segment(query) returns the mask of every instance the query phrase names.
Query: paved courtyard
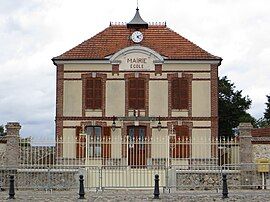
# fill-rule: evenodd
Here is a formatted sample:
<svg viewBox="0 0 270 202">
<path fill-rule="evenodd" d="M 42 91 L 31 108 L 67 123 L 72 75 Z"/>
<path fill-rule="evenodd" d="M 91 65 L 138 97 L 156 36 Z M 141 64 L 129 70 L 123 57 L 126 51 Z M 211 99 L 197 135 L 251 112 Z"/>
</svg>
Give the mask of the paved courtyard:
<svg viewBox="0 0 270 202">
<path fill-rule="evenodd" d="M 262 202 L 266 201 L 270 201 L 270 190 L 243 190 L 233 191 L 229 192 L 229 198 L 224 200 L 221 198 L 223 193 L 219 193 L 212 191 L 179 191 L 172 193 L 161 193 L 160 200 L 153 200 L 153 191 L 122 190 L 114 191 L 110 190 L 106 190 L 103 192 L 98 192 L 86 191 L 86 200 L 78 200 L 78 190 L 68 191 L 54 191 L 50 192 L 40 191 L 31 191 L 16 191 L 15 200 L 7 200 L 8 195 L 8 191 L 0 191 L 0 201 L 64 201 L 62 202 L 71 201 L 94 201 L 98 202 L 107 201 L 195 201 L 255 201 Z"/>
</svg>

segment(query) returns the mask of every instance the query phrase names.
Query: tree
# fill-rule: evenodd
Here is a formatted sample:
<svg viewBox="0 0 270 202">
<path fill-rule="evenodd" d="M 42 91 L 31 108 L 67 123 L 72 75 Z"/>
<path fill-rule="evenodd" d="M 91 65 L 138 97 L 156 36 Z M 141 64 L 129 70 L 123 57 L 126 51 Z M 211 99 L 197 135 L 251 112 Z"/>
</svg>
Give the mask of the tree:
<svg viewBox="0 0 270 202">
<path fill-rule="evenodd" d="M 270 95 L 266 95 L 267 99 L 267 102 L 264 104 L 266 104 L 266 108 L 264 114 L 264 118 L 269 126 L 270 124 Z"/>
<path fill-rule="evenodd" d="M 0 136 L 4 136 L 5 135 L 4 130 L 4 129 L 3 125 L 0 125 Z"/>
<path fill-rule="evenodd" d="M 250 98 L 247 96 L 243 97 L 242 95 L 242 91 L 239 91 L 235 89 L 236 87 L 226 76 L 219 79 L 218 88 L 219 92 L 218 96 L 219 102 L 219 136 L 223 136 L 230 137 L 234 136 L 234 129 L 238 126 L 240 122 L 250 122 L 255 125 L 256 123 L 256 119 L 251 116 L 248 112 L 246 112 L 250 107 L 252 102 Z"/>
</svg>

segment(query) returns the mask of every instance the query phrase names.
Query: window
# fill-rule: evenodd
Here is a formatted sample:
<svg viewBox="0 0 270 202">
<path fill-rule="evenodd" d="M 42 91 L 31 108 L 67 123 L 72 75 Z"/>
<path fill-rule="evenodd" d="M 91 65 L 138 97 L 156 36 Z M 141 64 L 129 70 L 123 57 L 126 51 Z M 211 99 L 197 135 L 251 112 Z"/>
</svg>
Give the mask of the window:
<svg viewBox="0 0 270 202">
<path fill-rule="evenodd" d="M 100 78 L 87 78 L 85 88 L 85 103 L 86 109 L 101 109 L 102 107 L 102 93 L 103 95 L 102 88 L 102 82 Z"/>
<path fill-rule="evenodd" d="M 88 156 L 91 157 L 97 157 L 110 158 L 111 150 L 111 142 L 110 135 L 111 128 L 109 127 L 103 127 L 103 134 L 102 132 L 102 128 L 98 126 L 90 126 L 86 127 L 86 133 L 88 137 Z"/>
<path fill-rule="evenodd" d="M 171 93 L 172 91 L 171 97 L 172 109 L 188 109 L 189 99 L 189 92 L 188 83 L 188 79 L 184 78 L 176 78 L 172 80 L 171 87 Z"/>
<path fill-rule="evenodd" d="M 128 101 L 129 109 L 144 109 L 145 107 L 145 80 L 143 79 L 131 79 L 129 80 L 128 89 Z"/>
<path fill-rule="evenodd" d="M 86 127 L 86 133 L 88 136 L 89 143 L 88 148 L 88 156 L 91 157 L 100 157 L 101 155 L 101 127 Z"/>
</svg>

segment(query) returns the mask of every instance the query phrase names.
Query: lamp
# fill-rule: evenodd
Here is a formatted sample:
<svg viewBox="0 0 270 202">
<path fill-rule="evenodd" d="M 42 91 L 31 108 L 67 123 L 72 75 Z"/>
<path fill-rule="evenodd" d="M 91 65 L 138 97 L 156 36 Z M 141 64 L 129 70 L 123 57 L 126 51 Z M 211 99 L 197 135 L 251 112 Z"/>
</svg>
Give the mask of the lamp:
<svg viewBox="0 0 270 202">
<path fill-rule="evenodd" d="M 158 124 L 157 125 L 158 131 L 160 131 L 162 127 L 162 125 L 160 121 L 160 115 L 158 119 Z"/>
<path fill-rule="evenodd" d="M 112 129 L 114 132 L 116 128 L 116 123 L 115 122 L 116 118 L 117 117 L 113 116 Z"/>
</svg>

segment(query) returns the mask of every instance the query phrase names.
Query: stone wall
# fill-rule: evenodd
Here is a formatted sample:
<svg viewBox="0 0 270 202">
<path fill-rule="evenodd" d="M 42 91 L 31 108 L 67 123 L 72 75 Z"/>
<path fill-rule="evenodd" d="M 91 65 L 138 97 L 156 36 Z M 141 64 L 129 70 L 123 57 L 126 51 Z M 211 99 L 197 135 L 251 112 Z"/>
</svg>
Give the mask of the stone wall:
<svg viewBox="0 0 270 202">
<path fill-rule="evenodd" d="M 256 162 L 256 159 L 263 158 L 265 158 L 270 159 L 270 144 L 253 144 L 253 153 L 252 151 L 253 157 L 252 155 L 253 162 Z"/>
<path fill-rule="evenodd" d="M 221 171 L 214 171 L 202 172 L 200 171 L 196 172 L 192 172 L 186 171 L 188 172 L 184 172 L 180 171 L 182 172 L 177 172 L 176 177 L 176 188 L 182 190 L 209 190 L 220 189 L 222 186 L 222 176 L 220 172 Z M 235 172 L 233 173 L 227 174 L 227 176 L 228 186 L 232 188 L 240 188 L 241 182 L 241 176 L 240 172 Z"/>
<path fill-rule="evenodd" d="M 15 185 L 16 189 L 24 190 L 24 189 L 47 190 L 66 190 L 74 188 L 78 188 L 78 180 L 79 178 L 78 169 L 20 169 L 12 170 L 2 169 L 0 172 L 0 183 L 2 189 L 8 189 L 9 185 L 9 176 L 14 174 L 15 178 Z"/>
<path fill-rule="evenodd" d="M 0 139 L 0 165 L 4 165 L 4 164 L 6 160 L 6 141 L 2 140 L 2 142 Z"/>
</svg>

